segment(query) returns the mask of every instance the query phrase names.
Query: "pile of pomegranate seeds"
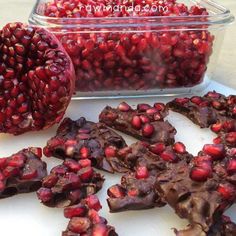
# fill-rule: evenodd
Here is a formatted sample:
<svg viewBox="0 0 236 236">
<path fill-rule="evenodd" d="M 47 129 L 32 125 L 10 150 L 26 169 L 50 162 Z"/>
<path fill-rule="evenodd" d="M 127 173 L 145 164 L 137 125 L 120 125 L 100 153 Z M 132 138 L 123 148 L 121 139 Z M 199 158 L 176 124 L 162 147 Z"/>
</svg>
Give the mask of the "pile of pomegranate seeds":
<svg viewBox="0 0 236 236">
<path fill-rule="evenodd" d="M 113 32 L 105 26 L 102 29 L 98 28 L 96 32 L 87 33 L 80 33 L 81 29 L 73 28 L 68 32 L 60 33 L 61 29 L 55 33 L 71 57 L 75 67 L 77 80 L 76 85 L 77 91 L 93 91 L 134 90 L 141 90 L 167 88 L 190 87 L 202 82 L 212 50 L 214 38 L 207 29 L 198 30 L 168 31 L 169 28 L 165 26 L 157 28 L 145 25 L 144 32 L 136 32 L 128 26 L 123 25 L 122 28 Z M 158 1 L 160 0 L 144 1 L 137 0 L 133 1 L 105 0 L 96 1 L 72 0 L 55 0 L 47 3 L 41 8 L 45 10 L 42 14 L 49 17 L 68 18 L 105 17 L 134 17 L 157 16 L 204 16 L 208 15 L 206 9 L 196 6 L 189 7 L 174 0 Z M 123 7 L 127 7 L 132 5 L 141 7 L 148 6 L 166 7 L 168 11 L 126 11 Z M 92 8 L 96 7 L 117 6 L 123 9 L 122 11 L 105 10 L 88 12 L 86 9 L 88 6 Z M 104 32 L 97 32 L 100 30 Z"/>
<path fill-rule="evenodd" d="M 161 103 L 156 103 L 152 106 L 145 104 L 138 104 L 136 109 L 132 109 L 131 106 L 124 102 L 121 102 L 117 108 L 111 108 L 110 106 L 106 106 L 100 114 L 99 117 L 100 122 L 104 123 L 108 126 L 132 136 L 140 140 L 145 141 L 152 143 L 162 142 L 166 144 L 174 144 L 174 137 L 176 133 L 175 129 L 168 121 L 164 121 L 164 118 L 168 115 L 168 111 L 165 105 Z"/>
<path fill-rule="evenodd" d="M 69 223 L 66 230 L 62 234 L 62 236 L 78 236 L 82 235 L 87 236 L 115 236 L 119 235 L 115 232 L 115 228 L 107 224 L 107 220 L 103 217 L 99 216 L 98 211 L 102 208 L 98 199 L 95 195 L 92 195 L 83 200 L 77 205 L 72 206 L 64 209 L 64 215 L 65 217 L 70 219 Z"/>
<path fill-rule="evenodd" d="M 21 23 L 12 23 L 6 25 L 0 32 L 0 133 L 20 134 L 32 130 L 38 130 L 49 127 L 61 120 L 70 101 L 74 88 L 75 77 L 73 65 L 68 55 L 56 37 L 49 32 L 43 29 L 25 25 Z"/>
<path fill-rule="evenodd" d="M 78 160 L 87 158 L 91 160 L 93 166 L 100 169 L 110 172 L 114 172 L 113 165 L 116 166 L 115 159 L 110 159 L 111 156 L 115 157 L 116 151 L 121 148 L 126 147 L 125 141 L 122 137 L 112 130 L 106 127 L 104 124 L 91 122 L 86 120 L 86 119 L 82 117 L 74 121 L 69 118 L 65 118 L 58 128 L 56 136 L 50 139 L 47 143 L 47 145 L 44 149 L 44 154 L 49 157 L 52 156 L 62 159 L 68 158 L 72 158 Z"/>
<path fill-rule="evenodd" d="M 38 190 L 41 186 L 41 181 L 47 174 L 46 163 L 41 160 L 42 152 L 41 148 L 30 147 L 30 148 L 22 150 L 14 154 L 9 157 L 4 158 L 0 158 L 0 198 L 4 198 L 9 197 L 16 194 L 32 192 Z"/>
<path fill-rule="evenodd" d="M 38 190 L 37 194 L 42 203 L 50 207 L 64 207 L 73 205 L 79 203 L 82 199 L 99 191 L 102 187 L 104 180 L 103 176 L 95 171 L 91 166 L 91 161 L 88 159 L 84 159 L 77 162 L 77 161 L 70 159 L 66 159 L 61 166 L 59 165 L 53 168 L 48 176 L 45 177 L 42 181 L 42 187 Z"/>
</svg>

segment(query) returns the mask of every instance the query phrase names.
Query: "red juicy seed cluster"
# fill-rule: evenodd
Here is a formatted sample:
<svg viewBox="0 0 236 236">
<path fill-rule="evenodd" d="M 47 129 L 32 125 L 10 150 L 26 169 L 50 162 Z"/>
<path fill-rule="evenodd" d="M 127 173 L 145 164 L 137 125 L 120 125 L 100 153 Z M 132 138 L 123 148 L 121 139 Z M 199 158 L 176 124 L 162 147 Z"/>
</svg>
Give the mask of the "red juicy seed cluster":
<svg viewBox="0 0 236 236">
<path fill-rule="evenodd" d="M 72 206 L 64 209 L 64 215 L 65 217 L 70 219 L 67 229 L 67 230 L 62 233 L 62 236 L 79 235 L 86 235 L 90 236 L 101 235 L 117 236 L 116 232 L 115 234 L 115 229 L 111 226 L 107 225 L 107 222 L 103 217 L 99 216 L 98 211 L 102 208 L 98 199 L 95 195 L 92 195 L 87 198 L 83 200 L 77 205 Z M 96 202 L 95 206 L 94 202 Z"/>
<path fill-rule="evenodd" d="M 18 134 L 33 130 L 38 130 L 49 127 L 61 120 L 68 105 L 74 89 L 74 82 L 75 78 L 73 65 L 69 57 L 57 39 L 52 34 L 45 30 L 25 25 L 21 23 L 13 23 L 5 26 L 0 32 L 0 132 Z"/>
<path fill-rule="evenodd" d="M 76 86 L 78 91 L 125 90 L 129 89 L 134 90 L 162 88 L 171 88 L 196 85 L 202 81 L 211 54 L 214 37 L 205 29 L 196 31 L 178 31 L 167 32 L 166 29 L 149 32 L 146 27 L 147 32 L 143 33 L 118 33 L 114 32 L 100 33 L 78 33 L 75 28 L 73 33 L 60 34 L 58 31 L 57 36 L 72 59 L 76 70 L 77 81 Z M 88 1 L 74 0 L 68 1 L 63 0 L 46 3 L 44 15 L 51 17 L 65 17 L 69 18 L 78 17 L 116 17 L 139 16 L 176 16 L 207 15 L 206 10 L 197 6 L 189 7 L 178 3 L 174 0 L 162 1 L 113 1 L 104 0 L 98 1 Z M 150 5 L 167 7 L 168 11 L 146 12 L 128 12 L 124 10 L 120 12 L 106 11 L 98 11 L 87 12 L 85 6 L 110 6 L 108 5 L 128 6 L 133 4 L 143 6 Z"/>
<path fill-rule="evenodd" d="M 28 187 L 30 190 L 30 184 L 27 185 L 27 181 L 31 181 L 35 180 L 35 182 L 40 181 L 46 174 L 46 164 L 40 161 L 42 149 L 40 148 L 35 148 L 31 148 L 25 149 L 9 157 L 5 158 L 0 158 L 0 197 L 6 197 L 18 193 L 22 192 L 26 192 Z M 25 181 L 26 187 L 23 187 Z M 12 191 L 14 187 L 16 192 Z M 7 188 L 9 188 L 9 194 L 7 189 Z M 21 188 L 20 184 L 22 185 L 22 190 Z M 14 178 L 16 179 L 14 182 Z"/>
<path fill-rule="evenodd" d="M 51 170 L 50 174 L 43 179 L 42 184 L 42 188 L 39 189 L 37 193 L 38 197 L 45 205 L 50 206 L 63 207 L 75 204 L 79 202 L 83 198 L 89 195 L 96 193 L 102 186 L 104 180 L 102 176 L 94 171 L 91 166 L 91 161 L 87 159 L 80 160 L 78 162 L 72 159 L 66 159 L 63 164 L 55 167 Z M 97 203 L 91 198 L 87 198 L 90 199 L 91 205 L 96 205 L 97 209 L 99 207 Z"/>
</svg>

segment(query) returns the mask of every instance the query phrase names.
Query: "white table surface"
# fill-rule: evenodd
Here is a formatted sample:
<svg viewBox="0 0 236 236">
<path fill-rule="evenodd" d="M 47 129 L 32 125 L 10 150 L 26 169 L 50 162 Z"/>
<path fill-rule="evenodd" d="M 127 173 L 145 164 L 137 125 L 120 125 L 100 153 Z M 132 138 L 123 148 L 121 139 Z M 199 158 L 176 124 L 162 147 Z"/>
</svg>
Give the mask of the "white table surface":
<svg viewBox="0 0 236 236">
<path fill-rule="evenodd" d="M 0 235 L 15 236 L 57 236 L 61 235 L 61 231 L 66 228 L 68 220 L 63 217 L 63 211 L 60 209 L 53 209 L 45 207 L 38 201 L 35 193 L 17 195 L 10 198 L 0 200 L 0 224 L 1 226 Z M 122 236 L 158 236 L 172 236 L 174 234 L 171 228 L 175 227 L 179 229 L 186 227 L 187 221 L 179 219 L 169 207 L 157 208 L 150 210 L 127 212 L 110 214 L 106 202 L 106 191 L 108 187 L 120 181 L 120 175 L 113 175 L 104 173 L 106 180 L 103 188 L 98 195 L 102 202 L 103 208 L 100 214 L 107 218 L 109 223 L 115 226 L 118 233 Z M 200 129 L 186 118 L 179 114 L 171 112 L 168 119 L 177 129 L 176 141 L 181 141 L 185 143 L 189 152 L 196 155 L 206 142 L 210 144 L 215 135 L 207 129 Z M 0 157 L 9 155 L 23 148 L 30 146 L 37 146 L 44 147 L 48 139 L 55 135 L 56 125 L 54 127 L 44 131 L 36 132 L 32 132 L 19 136 L 15 136 L 4 134 L 0 134 Z M 97 121 L 99 112 L 103 109 L 105 105 L 117 106 L 122 99 L 111 100 L 95 100 L 73 101 L 70 105 L 66 115 L 74 119 L 83 116 L 93 121 Z M 236 94 L 235 90 L 226 87 L 214 82 L 210 86 L 207 90 L 215 89 L 217 91 L 226 94 Z M 128 102 L 133 105 L 142 102 L 146 102 L 152 104 L 157 101 L 168 102 L 168 98 L 148 98 L 144 99 L 129 99 Z M 44 159 L 48 164 L 48 169 L 62 162 L 54 158 L 46 159 Z M 226 212 L 236 222 L 236 205 Z M 125 135 L 124 136 L 129 145 L 136 140 Z"/>
</svg>

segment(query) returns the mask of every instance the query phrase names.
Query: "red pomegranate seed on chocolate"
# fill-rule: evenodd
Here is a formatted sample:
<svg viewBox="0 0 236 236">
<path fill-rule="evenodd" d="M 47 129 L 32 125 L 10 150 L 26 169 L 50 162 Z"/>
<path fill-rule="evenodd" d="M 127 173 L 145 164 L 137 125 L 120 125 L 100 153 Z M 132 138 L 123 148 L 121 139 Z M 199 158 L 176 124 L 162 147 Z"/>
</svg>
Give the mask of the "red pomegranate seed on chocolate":
<svg viewBox="0 0 236 236">
<path fill-rule="evenodd" d="M 87 210 L 85 206 L 79 205 L 74 205 L 76 206 L 71 206 L 64 209 L 64 216 L 67 218 L 72 218 L 76 216 L 84 216 L 86 214 Z"/>
<path fill-rule="evenodd" d="M 97 211 L 99 211 L 102 207 L 98 198 L 96 195 L 91 195 L 86 198 L 86 203 L 88 206 L 88 207 Z"/>
<path fill-rule="evenodd" d="M 226 167 L 227 171 L 230 175 L 236 173 L 236 159 L 230 159 L 228 162 Z"/>
<path fill-rule="evenodd" d="M 125 196 L 125 194 L 124 189 L 117 185 L 115 185 L 111 187 L 108 189 L 108 196 L 114 198 L 121 198 Z"/>
<path fill-rule="evenodd" d="M 139 179 L 145 179 L 149 177 L 149 173 L 147 167 L 143 166 L 139 166 L 141 167 L 137 167 L 136 174 L 136 178 Z"/>
<path fill-rule="evenodd" d="M 160 156 L 164 161 L 171 162 L 176 162 L 180 159 L 178 157 L 173 151 L 169 150 L 167 150 L 163 151 L 160 155 Z"/>
<path fill-rule="evenodd" d="M 224 184 L 220 184 L 217 190 L 223 197 L 225 199 L 229 200 L 233 198 L 234 196 L 235 198 L 236 193 L 236 189 L 232 186 L 228 184 L 222 185 Z"/>
<path fill-rule="evenodd" d="M 19 23 L 9 23 L 0 32 L 0 122 L 1 120 L 0 132 L 5 133 L 10 133 L 16 135 L 29 131 L 39 130 L 47 128 L 56 123 L 60 122 L 70 101 L 74 89 L 75 75 L 73 66 L 71 60 L 63 47 L 53 34 L 44 29 L 26 25 Z"/>
<path fill-rule="evenodd" d="M 89 148 L 85 147 L 82 147 L 80 150 L 80 156 L 85 159 L 89 158 L 90 152 Z"/>
<path fill-rule="evenodd" d="M 165 144 L 161 143 L 155 143 L 157 144 L 153 144 L 149 146 L 149 150 L 154 153 L 158 155 L 162 153 L 165 149 Z"/>
<path fill-rule="evenodd" d="M 186 148 L 184 144 L 180 142 L 178 142 L 173 145 L 173 150 L 180 154 L 186 153 Z"/>
<path fill-rule="evenodd" d="M 91 222 L 88 218 L 84 217 L 73 217 L 70 221 L 68 227 L 69 230 L 75 233 L 81 234 L 86 233 L 86 231 L 90 228 L 91 224 Z"/>
<path fill-rule="evenodd" d="M 155 103 L 154 106 L 158 111 L 164 111 L 166 106 L 164 105 L 166 104 L 160 103 Z"/>
<path fill-rule="evenodd" d="M 144 125 L 142 129 L 142 133 L 144 137 L 151 137 L 152 136 L 154 132 L 154 128 L 152 124 L 148 123 L 144 124 Z"/>
<path fill-rule="evenodd" d="M 216 133 L 220 132 L 223 126 L 223 124 L 221 123 L 215 123 L 217 124 L 213 124 L 211 127 L 211 130 Z"/>
<path fill-rule="evenodd" d="M 106 146 L 104 153 L 105 151 L 105 155 L 107 158 L 116 157 L 117 153 L 117 148 L 113 146 L 108 146 L 107 148 Z"/>
<path fill-rule="evenodd" d="M 225 137 L 226 142 L 232 145 L 236 146 L 236 132 L 229 132 L 231 133 L 227 133 Z"/>
<path fill-rule="evenodd" d="M 70 169 L 71 170 L 75 172 L 79 171 L 81 168 L 81 166 L 79 162 L 75 160 L 71 159 L 67 159 L 64 161 L 64 165 Z"/>
<path fill-rule="evenodd" d="M 149 123 L 150 121 L 149 117 L 145 115 L 140 115 L 139 118 L 140 118 L 142 123 L 145 124 L 145 123 Z"/>
<path fill-rule="evenodd" d="M 190 172 L 190 176 L 192 180 L 202 182 L 202 181 L 206 181 L 208 178 L 209 177 L 211 176 L 211 172 L 207 169 L 200 167 L 193 167 L 191 171 Z"/>
<path fill-rule="evenodd" d="M 37 193 L 38 195 L 38 196 L 42 202 L 46 202 L 50 201 L 53 197 L 53 193 L 52 193 L 51 189 L 45 188 L 40 188 Z"/>
<path fill-rule="evenodd" d="M 206 154 L 211 156 L 215 159 L 219 159 L 224 157 L 225 151 L 224 145 L 222 144 L 206 144 L 205 146 L 204 144 L 203 150 L 205 154 L 206 152 Z"/>
<path fill-rule="evenodd" d="M 132 126 L 136 129 L 138 130 L 141 129 L 142 125 L 142 121 L 140 117 L 136 115 L 135 117 L 134 115 L 131 121 Z"/>
<path fill-rule="evenodd" d="M 158 112 L 159 112 L 158 109 L 154 108 L 148 108 L 150 109 L 146 110 L 146 113 L 149 115 L 153 115 Z"/>
<path fill-rule="evenodd" d="M 127 111 L 131 110 L 131 108 L 127 103 L 123 102 L 118 105 L 118 109 L 123 112 L 127 112 Z"/>
<path fill-rule="evenodd" d="M 222 138 L 221 137 L 217 137 L 213 139 L 213 143 L 215 144 L 219 144 L 222 143 Z"/>
<path fill-rule="evenodd" d="M 138 111 L 143 112 L 144 112 L 150 108 L 152 107 L 148 104 L 138 104 L 137 107 Z"/>
</svg>

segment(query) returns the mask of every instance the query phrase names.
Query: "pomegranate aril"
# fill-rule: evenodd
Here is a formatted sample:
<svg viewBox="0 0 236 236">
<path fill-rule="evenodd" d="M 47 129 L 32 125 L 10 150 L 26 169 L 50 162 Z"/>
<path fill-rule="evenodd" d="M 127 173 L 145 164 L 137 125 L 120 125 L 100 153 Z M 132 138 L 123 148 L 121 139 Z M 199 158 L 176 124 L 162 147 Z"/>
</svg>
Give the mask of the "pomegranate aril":
<svg viewBox="0 0 236 236">
<path fill-rule="evenodd" d="M 186 148 L 184 144 L 180 142 L 178 142 L 173 145 L 173 150 L 178 153 L 181 154 L 185 153 L 186 152 Z"/>
<path fill-rule="evenodd" d="M 140 128 L 141 130 L 142 125 L 142 121 L 140 117 L 136 115 L 135 117 L 134 115 L 131 121 L 131 123 L 134 128 L 139 130 Z"/>
<path fill-rule="evenodd" d="M 178 157 L 173 151 L 169 150 L 167 150 L 163 151 L 160 155 L 160 156 L 164 161 L 171 162 L 176 162 L 180 159 Z"/>
<path fill-rule="evenodd" d="M 124 189 L 117 185 L 115 185 L 109 188 L 107 194 L 108 192 L 108 196 L 112 198 L 121 198 L 125 196 L 125 193 Z"/>
<path fill-rule="evenodd" d="M 108 146 L 107 148 L 106 146 L 104 153 L 105 151 L 105 155 L 107 158 L 116 157 L 117 152 L 117 148 L 113 146 Z"/>
<path fill-rule="evenodd" d="M 148 169 L 144 166 L 140 166 L 142 167 L 137 167 L 136 172 L 136 178 L 139 179 L 145 179 L 149 177 Z"/>
<path fill-rule="evenodd" d="M 144 137 L 151 137 L 153 134 L 155 130 L 153 125 L 149 123 L 146 123 L 142 128 L 142 133 Z"/>
<path fill-rule="evenodd" d="M 98 198 L 96 195 L 91 195 L 86 198 L 86 203 L 90 209 L 95 209 L 93 210 L 99 211 L 102 207 Z"/>
<path fill-rule="evenodd" d="M 230 185 L 226 185 L 220 184 L 217 190 L 222 196 L 224 199 L 231 200 L 234 196 L 235 198 L 236 192 L 236 191 L 235 187 L 234 187 Z"/>
<path fill-rule="evenodd" d="M 205 181 L 211 176 L 211 172 L 207 169 L 199 167 L 193 167 L 191 171 L 190 172 L 190 176 L 192 180 L 197 181 L 201 181 L 199 182 Z"/>
<path fill-rule="evenodd" d="M 89 219 L 85 217 L 73 217 L 70 221 L 68 227 L 69 230 L 75 233 L 80 233 L 78 234 L 86 233 L 86 232 L 90 227 L 91 223 Z"/>
<path fill-rule="evenodd" d="M 131 110 L 131 108 L 127 103 L 123 102 L 119 104 L 118 109 L 123 112 L 127 112 Z"/>
<path fill-rule="evenodd" d="M 228 162 L 226 167 L 227 171 L 230 175 L 236 173 L 236 159 L 230 159 Z"/>
<path fill-rule="evenodd" d="M 225 149 L 223 144 L 206 144 L 205 146 L 204 144 L 203 150 L 205 154 L 206 152 L 206 154 L 211 156 L 215 159 L 220 159 L 224 157 L 225 153 Z"/>
<path fill-rule="evenodd" d="M 51 190 L 47 188 L 40 188 L 37 193 L 38 197 L 42 202 L 46 202 L 50 201 L 53 197 L 53 194 Z"/>
<path fill-rule="evenodd" d="M 150 108 L 152 107 L 148 104 L 138 104 L 137 107 L 138 111 L 143 112 L 144 112 Z"/>
<path fill-rule="evenodd" d="M 149 146 L 150 151 L 158 155 L 162 153 L 165 149 L 165 144 L 161 143 L 155 143 L 157 144 L 153 144 Z"/>
<path fill-rule="evenodd" d="M 83 147 L 80 149 L 80 153 L 81 157 L 86 159 L 89 158 L 90 152 L 89 148 L 85 147 Z"/>
</svg>

